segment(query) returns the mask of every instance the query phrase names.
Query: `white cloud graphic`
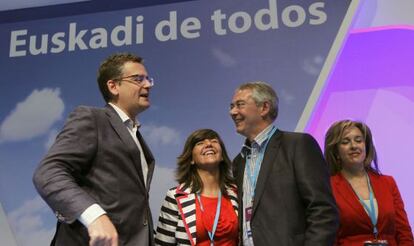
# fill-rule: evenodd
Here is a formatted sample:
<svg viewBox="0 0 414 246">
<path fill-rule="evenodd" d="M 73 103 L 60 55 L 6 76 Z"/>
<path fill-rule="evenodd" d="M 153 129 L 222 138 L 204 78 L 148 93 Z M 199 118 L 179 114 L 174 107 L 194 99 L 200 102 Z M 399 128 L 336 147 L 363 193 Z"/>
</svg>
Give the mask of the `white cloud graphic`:
<svg viewBox="0 0 414 246">
<path fill-rule="evenodd" d="M 177 185 L 177 183 L 175 180 L 175 168 L 171 168 L 163 167 L 156 164 L 153 177 L 151 184 L 150 197 L 150 206 L 152 214 L 154 224 L 156 227 L 160 210 L 162 203 L 165 198 L 166 193 L 168 189 Z"/>
<path fill-rule="evenodd" d="M 17 241 L 19 246 L 45 245 L 49 245 L 54 233 L 55 228 L 46 228 L 42 219 L 46 213 L 51 213 L 49 209 L 39 196 L 36 196 L 33 200 L 28 200 L 21 206 L 12 211 L 8 215 L 8 219 Z"/>
<path fill-rule="evenodd" d="M 18 103 L 8 116 L 4 119 L 0 126 L 0 142 L 7 142 L 27 140 L 47 133 L 53 124 L 57 121 L 61 119 L 64 109 L 64 103 L 60 96 L 60 89 L 43 88 L 45 89 L 39 90 L 35 89 L 24 101 Z"/>
<path fill-rule="evenodd" d="M 178 131 L 172 128 L 165 126 L 148 125 L 144 125 L 140 128 L 140 132 L 144 135 L 145 135 L 145 139 L 151 146 L 170 145 L 174 145 L 178 144 L 179 140 L 179 136 L 180 136 Z"/>
<path fill-rule="evenodd" d="M 52 212 L 50 209 L 40 197 L 39 195 L 34 198 L 26 201 L 19 207 L 7 214 L 8 220 L 18 245 L 20 246 L 49 245 L 55 231 L 55 227 L 47 227 L 45 220 L 46 216 L 51 216 Z M 162 202 L 168 189 L 177 185 L 174 174 L 176 168 L 163 167 L 157 164 L 155 168 L 150 191 L 150 205 L 154 223 L 156 226 Z"/>
<path fill-rule="evenodd" d="M 280 100 L 284 101 L 286 104 L 290 105 L 294 102 L 295 98 L 293 94 L 284 89 L 282 89 L 279 94 L 278 97 L 279 95 Z"/>
<path fill-rule="evenodd" d="M 225 67 L 233 67 L 237 64 L 236 59 L 235 59 L 229 54 L 217 48 L 212 48 L 212 53 L 213 57 L 217 59 L 221 65 L 222 65 Z"/>
<path fill-rule="evenodd" d="M 324 60 L 322 56 L 318 55 L 312 58 L 306 58 L 303 63 L 302 65 L 302 69 L 307 73 L 315 76 L 319 75 L 320 71 L 321 71 Z"/>
</svg>

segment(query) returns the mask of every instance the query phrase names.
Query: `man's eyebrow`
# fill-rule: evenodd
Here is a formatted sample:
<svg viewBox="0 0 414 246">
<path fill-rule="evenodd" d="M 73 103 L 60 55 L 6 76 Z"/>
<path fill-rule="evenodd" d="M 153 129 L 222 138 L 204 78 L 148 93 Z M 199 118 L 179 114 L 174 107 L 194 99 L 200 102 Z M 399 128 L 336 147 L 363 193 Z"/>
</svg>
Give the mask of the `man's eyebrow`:
<svg viewBox="0 0 414 246">
<path fill-rule="evenodd" d="M 234 102 L 232 102 L 231 101 L 230 106 L 233 106 L 240 103 L 246 103 L 246 101 L 244 100 L 238 100 Z"/>
<path fill-rule="evenodd" d="M 145 76 L 147 75 L 137 74 L 133 74 L 125 77 L 136 77 L 141 76 Z"/>
</svg>

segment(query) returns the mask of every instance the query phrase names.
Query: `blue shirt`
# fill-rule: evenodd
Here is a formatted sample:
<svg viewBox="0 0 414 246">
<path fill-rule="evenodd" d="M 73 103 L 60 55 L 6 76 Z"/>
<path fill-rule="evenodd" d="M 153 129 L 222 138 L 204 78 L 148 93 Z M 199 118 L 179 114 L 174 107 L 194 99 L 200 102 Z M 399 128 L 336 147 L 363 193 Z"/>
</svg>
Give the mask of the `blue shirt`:
<svg viewBox="0 0 414 246">
<path fill-rule="evenodd" d="M 249 147 L 248 141 L 244 144 L 241 153 L 242 157 L 246 159 L 246 162 L 243 180 L 243 236 L 243 245 L 250 246 L 254 246 L 253 241 L 251 235 L 249 238 L 250 228 L 250 221 L 246 221 L 246 208 L 253 207 L 253 203 L 256 183 L 267 145 L 268 141 L 273 134 L 276 130 L 276 127 L 272 124 L 267 127 L 255 137 L 253 141 L 252 140 Z"/>
</svg>

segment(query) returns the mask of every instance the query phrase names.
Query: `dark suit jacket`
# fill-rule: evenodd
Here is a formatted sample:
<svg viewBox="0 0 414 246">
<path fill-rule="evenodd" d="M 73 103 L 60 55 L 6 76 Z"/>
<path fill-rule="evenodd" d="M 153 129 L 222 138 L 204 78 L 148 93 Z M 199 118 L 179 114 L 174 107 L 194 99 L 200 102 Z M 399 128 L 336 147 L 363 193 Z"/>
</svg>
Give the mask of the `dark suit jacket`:
<svg viewBox="0 0 414 246">
<path fill-rule="evenodd" d="M 99 204 L 107 213 L 119 233 L 119 245 L 144 245 L 142 241 L 149 237 L 152 245 L 153 227 L 149 205 L 149 198 L 148 193 L 154 168 L 154 159 L 149 149 L 141 137 L 140 141 L 148 164 L 148 171 L 147 186 L 144 185 L 141 163 L 140 153 L 136 144 L 119 116 L 111 106 L 108 105 L 104 108 L 78 107 L 71 113 L 63 129 L 57 137 L 55 142 L 35 172 L 33 179 L 35 186 L 42 197 L 54 211 L 59 221 L 55 239 L 55 245 L 88 245 L 89 238 L 87 230 L 77 219 L 86 208 L 95 203 Z"/>
<path fill-rule="evenodd" d="M 411 230 L 400 194 L 394 179 L 390 176 L 369 173 L 369 175 L 373 191 L 378 204 L 378 213 L 377 228 L 381 239 L 387 240 L 390 246 L 414 246 L 413 237 Z M 373 239 L 373 226 L 368 215 L 359 201 L 351 186 L 341 174 L 330 177 L 334 196 L 337 202 L 340 213 L 340 225 L 337 236 L 336 245 L 353 246 L 362 245 L 364 241 Z"/>
<path fill-rule="evenodd" d="M 311 246 L 328 246 L 333 244 L 338 223 L 338 213 L 331 191 L 327 166 L 317 143 L 311 136 L 307 134 L 285 132 L 277 130 L 269 141 L 260 170 L 256 186 L 251 224 L 253 239 L 255 246 L 267 246 L 271 245 L 288 246 L 304 245 Z M 245 160 L 239 154 L 234 161 L 234 174 L 238 185 L 239 202 L 240 230 L 243 230 L 242 222 L 243 208 L 242 198 L 243 194 L 243 178 L 245 166 Z"/>
</svg>

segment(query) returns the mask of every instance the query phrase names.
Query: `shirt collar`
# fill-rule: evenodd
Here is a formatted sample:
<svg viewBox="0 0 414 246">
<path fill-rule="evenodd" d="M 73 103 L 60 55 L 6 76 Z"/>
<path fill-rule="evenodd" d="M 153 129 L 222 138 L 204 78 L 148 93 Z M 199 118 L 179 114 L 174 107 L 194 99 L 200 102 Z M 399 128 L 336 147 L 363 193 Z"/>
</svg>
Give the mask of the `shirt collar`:
<svg viewBox="0 0 414 246">
<path fill-rule="evenodd" d="M 268 126 L 254 138 L 253 142 L 257 143 L 260 147 L 262 146 L 264 142 L 271 136 L 268 136 L 268 135 L 272 130 L 275 126 L 272 124 L 271 124 Z"/>
<path fill-rule="evenodd" d="M 111 103 L 107 103 L 112 106 L 119 116 L 124 124 L 125 124 L 129 127 L 133 128 L 134 127 L 134 123 L 139 129 L 140 125 L 140 124 L 138 120 L 136 119 L 133 120 L 129 118 L 127 114 L 120 108 L 114 104 L 110 102 Z"/>
<path fill-rule="evenodd" d="M 269 137 L 271 137 L 267 135 L 275 128 L 275 124 L 271 124 L 268 126 L 254 138 L 254 140 L 250 142 L 248 139 L 246 139 L 244 144 L 243 144 L 241 152 L 241 156 L 244 158 L 250 154 L 252 148 L 257 148 L 257 147 L 261 148 L 262 146 Z"/>
</svg>

